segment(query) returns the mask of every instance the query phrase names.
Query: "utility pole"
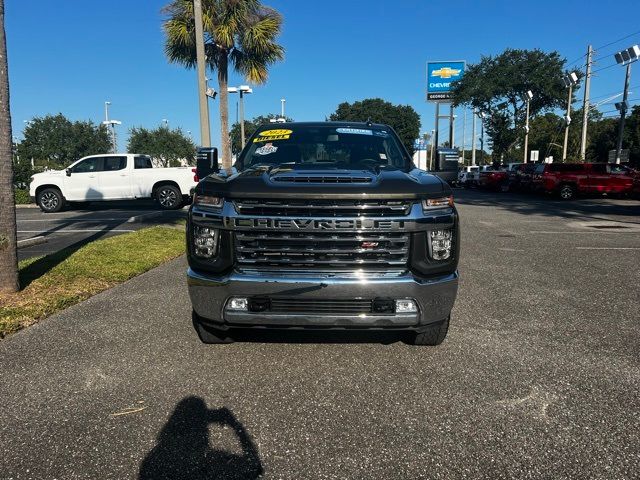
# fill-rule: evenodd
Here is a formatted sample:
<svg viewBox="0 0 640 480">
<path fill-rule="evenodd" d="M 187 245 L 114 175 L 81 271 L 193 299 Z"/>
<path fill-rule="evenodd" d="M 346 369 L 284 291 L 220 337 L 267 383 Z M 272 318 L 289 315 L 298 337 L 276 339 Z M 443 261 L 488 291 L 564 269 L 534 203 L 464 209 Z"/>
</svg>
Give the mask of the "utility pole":
<svg viewBox="0 0 640 480">
<path fill-rule="evenodd" d="M 590 91 L 590 85 L 593 49 L 590 44 L 587 51 L 586 70 L 584 90 L 583 109 L 583 117 L 581 141 L 580 154 L 581 159 L 584 163 L 586 155 L 587 129 L 588 127 L 588 117 L 590 105 L 589 101 Z"/>
<path fill-rule="evenodd" d="M 471 158 L 472 162 L 472 166 L 476 166 L 476 143 L 477 137 L 476 139 L 477 134 L 476 127 L 476 121 L 477 113 L 475 108 L 473 108 L 472 113 L 472 147 L 471 145 L 472 151 Z"/>
<path fill-rule="evenodd" d="M 480 159 L 480 164 L 483 164 L 484 158 L 484 113 L 480 112 L 481 124 L 481 135 L 480 142 L 481 146 Z"/>
<path fill-rule="evenodd" d="M 198 81 L 198 92 L 199 104 L 201 139 L 201 146 L 206 147 L 211 147 L 211 142 L 208 105 L 206 91 L 206 71 L 204 39 L 204 33 L 202 7 L 202 0 L 194 0 L 194 12 L 196 43 L 197 71 Z"/>
<path fill-rule="evenodd" d="M 454 147 L 454 111 L 453 104 L 450 104 L 449 123 L 449 148 L 453 149 Z"/>
<path fill-rule="evenodd" d="M 623 99 L 621 103 L 616 103 L 616 108 L 620 110 L 620 119 L 617 145 L 616 152 L 616 162 L 618 165 L 621 161 L 622 144 L 626 112 L 628 107 L 628 93 L 630 78 L 630 72 L 631 64 L 640 58 L 640 47 L 636 44 L 624 50 L 617 52 L 614 56 L 618 65 L 626 65 L 625 85 L 623 95 Z"/>
<path fill-rule="evenodd" d="M 563 147 L 562 162 L 566 162 L 568 145 L 569 127 L 571 120 L 570 116 L 571 110 L 573 87 L 577 82 L 577 76 L 575 72 L 571 72 L 571 73 L 565 76 L 564 79 L 565 84 L 568 88 L 568 98 L 567 109 L 565 119 L 565 131 Z"/>
<path fill-rule="evenodd" d="M 465 160 L 466 134 L 466 107 L 463 107 L 463 119 L 462 140 L 462 155 L 463 165 L 465 164 Z"/>
<path fill-rule="evenodd" d="M 434 154 L 434 141 L 435 129 L 431 129 L 431 136 L 430 155 L 430 159 L 427 166 L 428 166 L 427 170 L 432 170 Z"/>
<path fill-rule="evenodd" d="M 526 118 L 525 129 L 524 150 L 524 154 L 523 163 L 527 163 L 528 151 L 528 147 L 529 125 L 530 105 L 530 101 L 533 96 L 532 92 L 530 90 L 525 93 L 526 101 Z"/>
<path fill-rule="evenodd" d="M 617 146 L 616 151 L 616 164 L 621 164 L 621 158 L 622 144 L 624 129 L 627 106 L 628 91 L 629 87 L 630 79 L 631 63 L 627 63 L 626 68 L 625 86 L 624 87 L 623 99 L 620 105 L 620 118 L 618 136 Z"/>
</svg>

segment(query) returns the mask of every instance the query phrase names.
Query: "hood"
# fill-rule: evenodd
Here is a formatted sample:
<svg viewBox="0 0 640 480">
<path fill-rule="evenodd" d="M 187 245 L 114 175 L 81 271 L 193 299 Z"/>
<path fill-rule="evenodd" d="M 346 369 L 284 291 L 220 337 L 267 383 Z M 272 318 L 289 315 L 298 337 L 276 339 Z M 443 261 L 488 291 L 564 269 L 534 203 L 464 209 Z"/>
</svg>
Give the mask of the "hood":
<svg viewBox="0 0 640 480">
<path fill-rule="evenodd" d="M 439 178 L 422 170 L 414 169 L 407 172 L 396 170 L 374 172 L 369 170 L 301 169 L 288 168 L 268 169 L 247 169 L 243 172 L 228 174 L 224 171 L 204 178 L 196 188 L 196 193 L 235 198 L 360 198 L 366 197 L 379 199 L 392 198 L 413 199 L 441 197 L 452 194 L 450 187 Z"/>
<path fill-rule="evenodd" d="M 43 172 L 34 174 L 33 177 L 36 178 L 40 178 L 52 176 L 62 176 L 66 174 L 65 170 L 48 170 Z"/>
</svg>

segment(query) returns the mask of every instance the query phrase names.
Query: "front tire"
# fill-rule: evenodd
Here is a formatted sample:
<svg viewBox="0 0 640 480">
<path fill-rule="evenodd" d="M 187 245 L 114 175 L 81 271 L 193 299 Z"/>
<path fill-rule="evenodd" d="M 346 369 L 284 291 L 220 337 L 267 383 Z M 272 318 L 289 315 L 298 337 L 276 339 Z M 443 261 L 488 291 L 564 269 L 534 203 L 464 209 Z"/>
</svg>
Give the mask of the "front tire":
<svg viewBox="0 0 640 480">
<path fill-rule="evenodd" d="M 63 208 L 64 204 L 64 199 L 59 189 L 55 188 L 46 188 L 39 192 L 37 196 L 37 204 L 44 213 L 54 213 L 59 212 Z"/>
<path fill-rule="evenodd" d="M 156 189 L 155 197 L 161 209 L 168 210 L 172 210 L 180 208 L 182 205 L 182 195 L 179 189 L 172 185 L 162 185 Z"/>
<path fill-rule="evenodd" d="M 411 343 L 417 346 L 436 346 L 441 344 L 447 336 L 450 317 L 441 322 L 429 326 L 424 332 L 416 334 Z"/>
<path fill-rule="evenodd" d="M 565 184 L 560 187 L 560 188 L 558 192 L 559 195 L 562 200 L 570 200 L 574 198 L 576 193 L 576 191 L 575 187 L 569 184 Z"/>
</svg>

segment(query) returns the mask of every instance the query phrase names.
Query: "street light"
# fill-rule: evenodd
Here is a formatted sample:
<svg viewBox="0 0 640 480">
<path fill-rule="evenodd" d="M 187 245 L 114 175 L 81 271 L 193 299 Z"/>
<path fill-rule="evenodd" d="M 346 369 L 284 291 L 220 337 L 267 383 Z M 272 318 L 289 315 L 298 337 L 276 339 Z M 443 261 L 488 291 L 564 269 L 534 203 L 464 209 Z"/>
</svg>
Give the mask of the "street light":
<svg viewBox="0 0 640 480">
<path fill-rule="evenodd" d="M 568 89 L 568 97 L 567 112 L 565 118 L 565 132 L 562 158 L 562 162 L 565 162 L 567 157 L 567 149 L 568 143 L 569 127 L 571 120 L 570 116 L 572 99 L 573 86 L 578 83 L 578 78 L 576 72 L 571 72 L 563 77 L 563 81 L 565 85 Z"/>
<path fill-rule="evenodd" d="M 527 163 L 528 153 L 528 148 L 529 124 L 530 102 L 533 98 L 533 93 L 529 90 L 525 93 L 526 109 L 526 120 L 524 130 L 525 130 L 524 149 L 524 154 L 523 163 Z"/>
<path fill-rule="evenodd" d="M 109 119 L 109 107 L 112 103 L 109 101 L 104 101 L 105 109 L 105 120 L 101 123 L 107 127 L 107 128 L 111 127 L 112 137 L 112 153 L 117 153 L 117 140 L 115 126 L 123 123 L 117 120 Z"/>
<path fill-rule="evenodd" d="M 620 110 L 620 119 L 616 152 L 616 164 L 620 164 L 621 159 L 622 143 L 626 112 L 628 108 L 628 92 L 630 79 L 631 63 L 637 61 L 640 56 L 640 48 L 637 44 L 627 49 L 616 53 L 614 56 L 618 65 L 626 65 L 626 72 L 623 99 L 624 100 L 615 106 Z"/>
<path fill-rule="evenodd" d="M 247 85 L 241 85 L 238 87 L 229 87 L 228 90 L 229 93 L 238 93 L 240 102 L 240 112 L 239 119 L 241 134 L 241 148 L 243 149 L 245 145 L 245 137 L 244 114 L 244 95 L 253 93 L 253 90 Z"/>
</svg>

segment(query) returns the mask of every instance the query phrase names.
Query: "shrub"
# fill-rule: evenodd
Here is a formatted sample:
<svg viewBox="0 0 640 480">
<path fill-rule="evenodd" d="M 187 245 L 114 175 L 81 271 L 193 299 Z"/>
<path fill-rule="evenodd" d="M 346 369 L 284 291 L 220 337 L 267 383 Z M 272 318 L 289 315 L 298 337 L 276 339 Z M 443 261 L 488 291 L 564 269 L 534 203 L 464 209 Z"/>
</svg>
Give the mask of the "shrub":
<svg viewBox="0 0 640 480">
<path fill-rule="evenodd" d="M 15 192 L 15 203 L 18 204 L 27 204 L 31 203 L 30 200 L 29 195 L 29 191 L 25 189 L 16 189 Z"/>
</svg>

